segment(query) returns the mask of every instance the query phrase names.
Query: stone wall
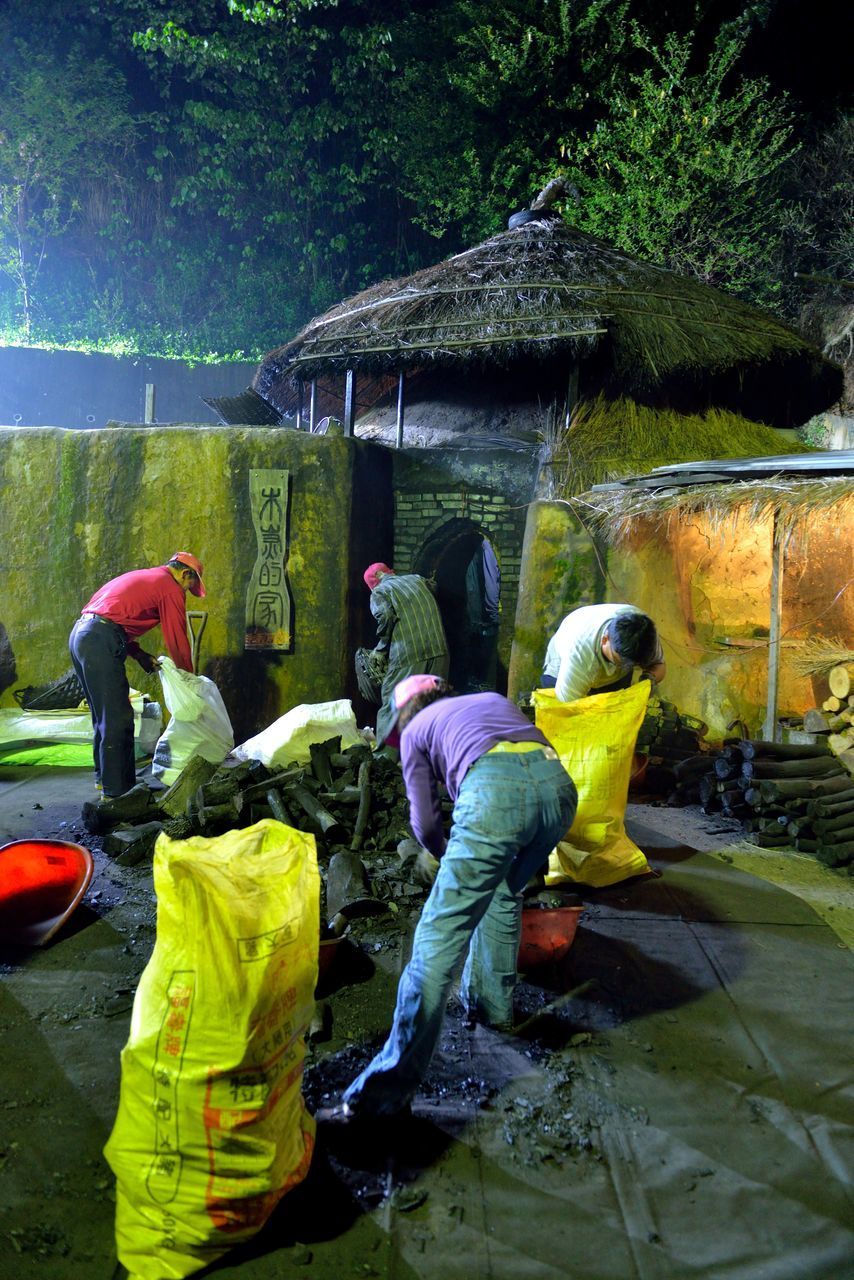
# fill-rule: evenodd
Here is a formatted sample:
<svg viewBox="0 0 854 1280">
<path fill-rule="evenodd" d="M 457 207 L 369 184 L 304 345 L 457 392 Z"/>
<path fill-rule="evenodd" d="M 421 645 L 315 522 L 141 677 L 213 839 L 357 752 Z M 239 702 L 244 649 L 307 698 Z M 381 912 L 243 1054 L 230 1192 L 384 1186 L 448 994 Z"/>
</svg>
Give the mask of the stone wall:
<svg viewBox="0 0 854 1280">
<path fill-rule="evenodd" d="M 504 687 L 511 654 L 526 516 L 536 473 L 536 451 L 492 447 L 409 450 L 394 453 L 394 567 L 400 572 L 424 569 L 425 548 L 453 521 L 467 520 L 492 543 L 501 568 L 501 619 L 498 643 L 499 667 L 499 687 Z"/>
<path fill-rule="evenodd" d="M 372 636 L 360 574 L 366 562 L 386 556 L 391 543 L 391 469 L 386 452 L 352 439 L 310 436 L 290 430 L 186 425 L 71 431 L 54 428 L 0 429 L 0 620 L 17 673 L 15 687 L 52 680 L 68 668 L 67 635 L 86 600 L 101 583 L 131 568 L 163 563 L 177 549 L 191 550 L 203 560 L 208 597 L 202 602 L 188 596 L 189 606 L 208 611 L 198 667 L 218 683 L 234 721 L 238 740 L 258 730 L 296 703 L 320 701 L 355 693 L 351 651 Z M 251 469 L 285 469 L 290 475 L 290 512 L 286 566 L 293 605 L 291 651 L 246 650 L 247 589 L 259 550 L 248 495 Z M 159 682 L 129 662 L 132 684 L 156 696 Z M 158 629 L 142 639 L 143 649 L 163 652 Z M 12 703 L 11 686 L 0 701 Z"/>
</svg>

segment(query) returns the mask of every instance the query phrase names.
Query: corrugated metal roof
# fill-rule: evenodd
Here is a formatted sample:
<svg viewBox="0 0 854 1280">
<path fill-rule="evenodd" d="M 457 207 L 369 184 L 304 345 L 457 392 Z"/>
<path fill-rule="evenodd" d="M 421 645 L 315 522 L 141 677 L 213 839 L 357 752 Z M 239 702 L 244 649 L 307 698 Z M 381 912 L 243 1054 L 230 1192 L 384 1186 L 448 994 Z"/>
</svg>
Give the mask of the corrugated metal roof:
<svg viewBox="0 0 854 1280">
<path fill-rule="evenodd" d="M 779 455 L 752 458 L 716 459 L 684 463 L 656 468 L 644 475 L 629 477 L 607 484 L 593 486 L 591 491 L 626 488 L 688 488 L 702 485 L 763 480 L 777 476 L 802 477 L 840 477 L 850 474 L 854 481 L 854 450 L 830 450 L 801 454 Z"/>
</svg>

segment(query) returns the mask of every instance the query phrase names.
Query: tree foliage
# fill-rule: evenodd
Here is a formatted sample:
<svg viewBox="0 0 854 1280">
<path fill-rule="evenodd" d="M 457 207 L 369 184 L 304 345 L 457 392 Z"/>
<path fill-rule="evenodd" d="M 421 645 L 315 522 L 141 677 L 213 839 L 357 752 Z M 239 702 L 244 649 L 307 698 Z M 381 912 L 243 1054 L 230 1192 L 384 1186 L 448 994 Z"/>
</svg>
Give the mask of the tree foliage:
<svg viewBox="0 0 854 1280">
<path fill-rule="evenodd" d="M 5 88 L 0 101 L 0 230 L 6 285 L 0 284 L 0 328 L 34 339 L 124 344 L 169 354 L 260 353 L 284 340 L 310 315 L 382 276 L 409 272 L 494 232 L 550 178 L 564 172 L 581 194 L 563 210 L 570 220 L 633 252 L 758 299 L 773 302 L 800 208 L 797 147 L 815 125 L 748 64 L 765 22 L 785 0 L 712 0 L 474 0 L 226 0 L 112 0 L 107 14 L 83 0 L 30 0 L 25 20 L 8 14 L 0 23 Z M 833 212 L 812 198 L 809 227 L 821 242 L 832 236 Z"/>
</svg>

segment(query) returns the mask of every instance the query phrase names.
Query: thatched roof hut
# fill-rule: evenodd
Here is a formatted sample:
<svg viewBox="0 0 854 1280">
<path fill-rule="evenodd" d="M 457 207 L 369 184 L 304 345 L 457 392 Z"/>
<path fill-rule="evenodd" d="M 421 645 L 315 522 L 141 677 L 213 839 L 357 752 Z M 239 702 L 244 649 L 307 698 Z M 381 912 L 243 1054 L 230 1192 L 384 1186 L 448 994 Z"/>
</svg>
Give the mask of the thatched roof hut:
<svg viewBox="0 0 854 1280">
<path fill-rule="evenodd" d="M 772 426 L 794 426 L 833 403 L 841 393 L 841 372 L 803 338 L 770 315 L 692 279 L 636 259 L 564 223 L 550 211 L 447 260 L 403 279 L 384 281 L 347 300 L 310 322 L 293 340 L 267 355 L 254 378 L 253 389 L 281 413 L 293 412 L 299 384 L 320 379 L 328 387 L 348 371 L 391 384 L 401 372 L 423 378 L 432 371 L 444 385 L 480 379 L 519 387 L 520 377 L 541 404 L 566 393 L 568 373 L 579 369 L 581 395 L 621 396 L 691 414 L 718 406 Z"/>
</svg>

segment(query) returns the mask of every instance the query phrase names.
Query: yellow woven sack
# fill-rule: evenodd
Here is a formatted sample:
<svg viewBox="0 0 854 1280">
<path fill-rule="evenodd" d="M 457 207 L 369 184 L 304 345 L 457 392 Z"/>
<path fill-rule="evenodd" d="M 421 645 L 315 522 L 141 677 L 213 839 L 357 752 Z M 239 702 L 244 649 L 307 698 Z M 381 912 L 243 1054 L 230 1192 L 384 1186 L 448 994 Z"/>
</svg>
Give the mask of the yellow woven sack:
<svg viewBox="0 0 854 1280">
<path fill-rule="evenodd" d="M 116 1249 L 132 1280 L 181 1280 L 258 1231 L 282 1196 L 305 1177 L 312 1156 L 315 1127 L 301 1096 L 305 1032 L 312 1014 L 319 945 L 319 878 L 314 838 L 270 819 L 212 840 L 198 837 L 176 842 L 160 835 L 155 849 L 154 880 L 158 903 L 156 943 L 135 996 L 129 1039 L 123 1051 L 120 1109 L 104 1153 L 117 1177 Z"/>
<path fill-rule="evenodd" d="M 547 885 L 570 881 L 600 888 L 650 870 L 645 856 L 624 831 L 624 821 L 634 749 L 651 690 L 650 681 L 643 680 L 627 689 L 593 695 L 568 703 L 557 702 L 553 689 L 539 689 L 533 695 L 537 724 L 558 753 L 578 790 L 578 806 L 572 827 L 550 856 Z"/>
</svg>

